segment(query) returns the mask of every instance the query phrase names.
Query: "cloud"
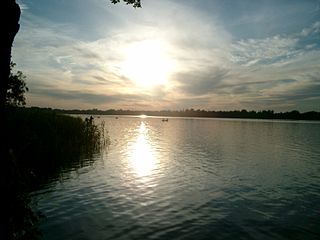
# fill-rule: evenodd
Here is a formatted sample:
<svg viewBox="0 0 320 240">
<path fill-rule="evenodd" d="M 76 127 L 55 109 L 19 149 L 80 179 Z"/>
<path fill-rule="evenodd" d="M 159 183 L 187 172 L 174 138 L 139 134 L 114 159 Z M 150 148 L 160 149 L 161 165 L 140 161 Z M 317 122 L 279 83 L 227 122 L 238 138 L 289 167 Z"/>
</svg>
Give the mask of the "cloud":
<svg viewBox="0 0 320 240">
<path fill-rule="evenodd" d="M 320 32 L 320 22 L 318 21 L 314 23 L 313 22 L 312 26 L 305 28 L 300 32 L 293 33 L 290 35 L 277 35 L 270 37 L 259 39 L 244 39 L 234 42 L 231 46 L 232 50 L 231 51 L 232 56 L 231 61 L 237 64 L 243 65 L 245 66 L 264 65 L 287 63 L 304 54 L 317 48 L 320 48 L 320 42 L 319 44 L 320 37 L 318 33 Z"/>
<path fill-rule="evenodd" d="M 239 83 L 232 85 L 227 85 L 221 86 L 221 92 L 227 91 L 228 92 L 234 95 L 240 95 L 257 96 L 261 95 L 264 91 L 272 89 L 274 89 L 285 86 L 289 86 L 289 85 L 297 82 L 297 80 L 293 79 L 280 79 L 276 80 L 268 80 L 257 82 L 245 82 Z"/>
<path fill-rule="evenodd" d="M 24 11 L 28 10 L 29 9 L 28 5 L 23 2 L 22 0 L 18 0 L 17 2 L 19 5 L 21 12 L 24 13 Z"/>
<path fill-rule="evenodd" d="M 273 81 L 275 83 L 272 87 L 268 82 L 269 88 L 263 88 L 261 94 L 257 94 L 256 96 L 252 97 L 245 95 L 241 98 L 240 103 L 249 106 L 256 109 L 259 108 L 264 108 L 283 109 L 285 112 L 288 108 L 295 109 L 300 108 L 306 111 L 316 110 L 316 111 L 320 110 L 319 102 L 320 100 L 320 82 L 319 75 L 316 76 L 312 75 L 307 75 L 301 80 L 285 79 L 281 80 Z"/>
<path fill-rule="evenodd" d="M 316 79 L 309 79 L 302 83 L 299 83 L 295 85 L 288 91 L 272 94 L 271 95 L 271 96 L 281 98 L 279 99 L 284 100 L 288 101 L 289 100 L 294 101 L 301 100 L 316 99 L 320 99 L 320 79 L 319 77 Z"/>
<path fill-rule="evenodd" d="M 312 34 L 318 34 L 320 31 L 320 21 L 315 22 L 311 27 L 304 28 L 301 32 L 301 36 L 305 37 Z"/>
<path fill-rule="evenodd" d="M 65 89 L 74 88 L 79 88 L 83 85 L 91 85 L 92 91 L 100 85 L 109 85 L 109 87 L 128 85 L 128 80 L 121 76 L 116 66 L 121 56 L 115 49 L 119 49 L 113 41 L 108 41 L 105 39 L 100 39 L 96 41 L 86 42 L 77 39 L 72 36 L 72 25 L 63 25 L 51 22 L 47 20 L 36 17 L 30 14 L 25 14 L 21 22 L 22 27 L 15 41 L 13 53 L 13 60 L 19 63 L 18 67 L 26 74 L 28 78 L 27 82 L 30 88 L 42 83 L 49 83 L 54 86 L 65 87 Z"/>
<path fill-rule="evenodd" d="M 46 98 L 49 98 L 53 100 L 76 100 L 79 102 L 87 103 L 95 105 L 119 103 L 125 101 L 133 103 L 137 101 L 147 100 L 151 97 L 146 95 L 120 94 L 101 94 L 93 92 L 87 92 L 79 90 L 71 90 L 61 89 L 50 87 L 50 88 L 43 86 L 39 86 L 34 88 L 33 88 L 31 92 L 33 95 L 42 96 Z"/>
<path fill-rule="evenodd" d="M 200 71 L 194 72 L 187 72 L 178 74 L 175 76 L 175 80 L 178 84 L 179 90 L 187 94 L 194 95 L 202 95 L 217 91 L 216 88 L 219 88 L 222 83 L 224 79 L 228 78 L 229 71 L 226 69 L 222 69 L 215 67 L 211 68 Z"/>
<path fill-rule="evenodd" d="M 174 108 L 178 109 L 191 107 L 228 109 L 265 106 L 280 107 L 305 106 L 319 100 L 317 83 L 320 63 L 320 22 L 313 17 L 307 21 L 300 17 L 310 10 L 311 3 L 295 3 L 289 10 L 287 2 L 280 2 L 276 11 L 272 2 L 260 7 L 260 4 L 248 2 L 235 3 L 236 8 L 230 9 L 225 3 L 213 1 L 197 3 L 193 1 L 146 1 L 141 9 L 136 9 L 120 4 L 116 6 L 100 0 L 90 1 L 85 0 L 75 1 L 55 1 L 49 5 L 41 1 L 25 4 L 21 21 L 21 28 L 14 43 L 13 59 L 17 64 L 17 68 L 27 74 L 27 84 L 30 89 L 28 96 L 29 101 L 40 105 L 58 103 L 62 106 L 73 106 L 90 107 L 94 105 L 135 108 Z M 127 56 L 125 49 L 131 44 L 147 40 L 155 40 L 163 43 L 165 53 L 174 66 L 166 85 L 147 89 L 139 87 L 122 72 L 121 65 Z M 69 17 L 68 12 L 71 8 L 74 12 Z M 283 22 L 288 16 L 291 22 Z M 298 18 L 293 20 L 297 13 Z M 63 9 L 57 8 L 67 6 Z"/>
<path fill-rule="evenodd" d="M 245 39 L 231 43 L 226 42 L 230 46 L 229 51 L 226 46 L 222 54 L 214 56 L 210 47 L 199 56 L 197 64 L 190 64 L 190 69 L 175 74 L 173 77 L 175 84 L 176 99 L 175 103 L 187 107 L 186 105 L 197 107 L 205 106 L 211 108 L 217 108 L 224 105 L 227 108 L 237 107 L 244 108 L 256 107 L 254 108 L 271 107 L 278 109 L 285 107 L 291 108 L 295 106 L 306 107 L 298 101 L 310 103 L 309 98 L 316 102 L 317 94 L 312 88 L 318 89 L 315 85 L 310 83 L 310 75 L 315 76 L 318 74 L 318 67 L 320 66 L 319 53 L 315 48 L 306 49 L 305 46 L 300 46 L 302 37 L 296 34 L 286 36 L 274 36 L 261 39 Z M 222 59 L 225 61 L 218 61 L 215 59 Z M 310 91 L 310 97 L 306 94 Z"/>
<path fill-rule="evenodd" d="M 297 53 L 296 46 L 298 39 L 287 37 L 288 38 L 277 36 L 262 39 L 254 39 L 242 40 L 238 41 L 232 45 L 232 61 L 235 63 L 247 66 L 258 64 L 270 64 L 285 60 L 295 56 Z"/>
</svg>

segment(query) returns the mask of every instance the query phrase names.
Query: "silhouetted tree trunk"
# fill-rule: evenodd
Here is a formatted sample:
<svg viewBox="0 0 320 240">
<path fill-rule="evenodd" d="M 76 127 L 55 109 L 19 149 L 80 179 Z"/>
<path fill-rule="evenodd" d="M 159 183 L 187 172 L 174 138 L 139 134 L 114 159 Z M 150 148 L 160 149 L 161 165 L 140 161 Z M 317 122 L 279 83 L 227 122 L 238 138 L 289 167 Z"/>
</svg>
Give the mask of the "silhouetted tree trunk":
<svg viewBox="0 0 320 240">
<path fill-rule="evenodd" d="M 14 227 L 12 213 L 17 208 L 20 203 L 17 199 L 20 199 L 17 195 L 17 184 L 19 180 L 14 180 L 18 178 L 17 171 L 15 167 L 14 160 L 10 155 L 9 146 L 7 141 L 10 134 L 7 129 L 7 119 L 5 107 L 6 97 L 10 72 L 11 52 L 14 39 L 20 27 L 19 23 L 21 11 L 19 6 L 15 0 L 1 0 L 0 3 L 0 131 L 1 139 L 0 150 L 1 166 L 2 172 L 0 178 L 0 190 L 2 194 L 0 205 L 0 210 L 1 214 L 0 219 L 1 220 L 0 235 L 0 239 L 13 239 L 13 235 L 15 234 Z"/>
<path fill-rule="evenodd" d="M 1 18 L 0 21 L 0 81 L 0 102 L 1 112 L 3 109 L 5 104 L 6 94 L 8 86 L 8 81 L 10 72 L 11 52 L 13 42 L 16 35 L 19 30 L 20 24 L 19 26 L 20 15 L 21 11 L 19 6 L 15 0 L 1 0 L 0 7 Z"/>
</svg>

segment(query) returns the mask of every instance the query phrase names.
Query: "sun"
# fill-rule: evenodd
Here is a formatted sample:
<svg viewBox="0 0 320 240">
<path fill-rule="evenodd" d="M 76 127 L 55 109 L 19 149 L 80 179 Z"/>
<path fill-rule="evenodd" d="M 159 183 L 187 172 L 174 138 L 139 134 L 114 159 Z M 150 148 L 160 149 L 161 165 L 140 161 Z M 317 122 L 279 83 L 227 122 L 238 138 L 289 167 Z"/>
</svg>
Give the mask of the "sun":
<svg viewBox="0 0 320 240">
<path fill-rule="evenodd" d="M 123 74 L 137 85 L 141 87 L 152 87 L 166 84 L 173 67 L 173 62 L 168 56 L 165 44 L 161 41 L 157 40 L 144 40 L 129 45 L 125 50 L 125 61 L 124 61 L 121 69 Z"/>
</svg>

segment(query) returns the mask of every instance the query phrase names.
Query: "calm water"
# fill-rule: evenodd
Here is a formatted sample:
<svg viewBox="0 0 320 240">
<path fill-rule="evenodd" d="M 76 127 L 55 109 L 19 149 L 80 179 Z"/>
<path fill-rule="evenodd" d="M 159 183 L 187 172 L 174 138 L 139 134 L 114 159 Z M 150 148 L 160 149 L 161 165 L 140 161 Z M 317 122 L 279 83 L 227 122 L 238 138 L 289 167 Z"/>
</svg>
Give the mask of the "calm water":
<svg viewBox="0 0 320 240">
<path fill-rule="evenodd" d="M 45 239 L 211 239 L 320 239 L 320 122 L 267 121 L 249 120 L 170 118 L 168 122 L 162 122 L 160 118 L 118 117 L 107 116 L 95 120 L 104 121 L 110 140 L 110 145 L 103 153 L 77 170 L 71 170 L 33 194 L 37 207 L 45 216 L 40 225 Z"/>
</svg>

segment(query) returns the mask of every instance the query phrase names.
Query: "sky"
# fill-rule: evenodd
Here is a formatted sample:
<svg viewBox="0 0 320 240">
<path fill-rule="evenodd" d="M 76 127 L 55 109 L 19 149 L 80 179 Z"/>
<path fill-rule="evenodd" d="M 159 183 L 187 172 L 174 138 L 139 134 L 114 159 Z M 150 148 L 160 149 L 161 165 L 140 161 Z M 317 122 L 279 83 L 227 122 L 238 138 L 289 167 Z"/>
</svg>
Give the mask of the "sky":
<svg viewBox="0 0 320 240">
<path fill-rule="evenodd" d="M 26 94 L 27 106 L 33 106 L 70 109 L 83 109 L 174 110 L 181 110 L 189 108 L 211 110 L 246 110 L 302 111 L 320 111 L 320 0 L 142 0 L 142 8 L 136 9 L 121 2 L 115 5 L 108 0 L 18 0 L 21 10 L 20 29 L 13 44 L 12 59 L 16 64 L 15 71 L 20 70 L 27 76 L 26 83 L 30 91 Z"/>
</svg>

